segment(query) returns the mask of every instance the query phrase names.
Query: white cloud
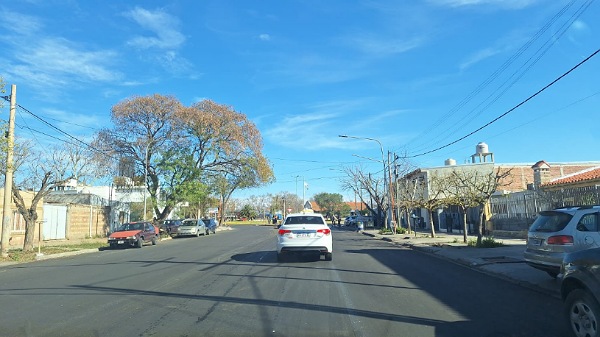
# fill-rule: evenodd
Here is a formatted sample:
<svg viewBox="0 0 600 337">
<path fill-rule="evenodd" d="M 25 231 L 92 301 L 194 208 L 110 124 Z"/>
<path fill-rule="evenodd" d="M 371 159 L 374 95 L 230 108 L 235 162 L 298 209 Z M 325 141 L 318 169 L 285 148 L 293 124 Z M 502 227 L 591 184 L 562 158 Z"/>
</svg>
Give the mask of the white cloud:
<svg viewBox="0 0 600 337">
<path fill-rule="evenodd" d="M 128 44 L 139 48 L 146 49 L 155 47 L 161 49 L 174 49 L 180 47 L 185 41 L 184 35 L 178 31 L 179 20 L 175 17 L 160 10 L 151 11 L 138 7 L 124 14 L 133 20 L 143 28 L 148 30 L 155 34 L 155 36 L 137 36 L 129 40 Z"/>
<path fill-rule="evenodd" d="M 490 48 L 485 48 L 485 49 L 477 51 L 476 53 L 472 55 L 465 61 L 461 63 L 459 67 L 461 71 L 466 69 L 475 64 L 495 55 L 497 55 L 500 51 L 496 49 Z"/>
<path fill-rule="evenodd" d="M 271 39 L 270 35 L 268 34 L 260 34 L 259 37 L 260 40 L 265 41 L 270 41 Z"/>
<path fill-rule="evenodd" d="M 340 143 L 337 136 L 342 130 L 347 130 L 347 116 L 351 115 L 363 106 L 365 101 L 357 99 L 355 100 L 348 100 L 324 102 L 315 104 L 306 108 L 309 112 L 287 116 L 278 119 L 278 122 L 273 126 L 268 128 L 262 134 L 272 142 L 282 146 L 296 149 L 303 146 L 303 144 L 309 144 L 309 150 L 316 150 L 339 147 Z"/>
<path fill-rule="evenodd" d="M 422 44 L 422 40 L 418 38 L 409 39 L 405 40 L 396 38 L 392 39 L 383 39 L 373 36 L 361 36 L 359 37 L 354 37 L 347 40 L 347 44 L 354 48 L 359 50 L 363 53 L 381 57 L 403 53 L 418 47 Z"/>
<path fill-rule="evenodd" d="M 19 13 L 13 12 L 4 11 L 0 11 L 0 16 L 3 18 L 0 21 L 0 26 L 5 28 L 5 29 L 13 32 L 18 35 L 31 35 L 37 32 L 42 28 L 42 24 L 37 18 L 27 15 Z"/>
</svg>

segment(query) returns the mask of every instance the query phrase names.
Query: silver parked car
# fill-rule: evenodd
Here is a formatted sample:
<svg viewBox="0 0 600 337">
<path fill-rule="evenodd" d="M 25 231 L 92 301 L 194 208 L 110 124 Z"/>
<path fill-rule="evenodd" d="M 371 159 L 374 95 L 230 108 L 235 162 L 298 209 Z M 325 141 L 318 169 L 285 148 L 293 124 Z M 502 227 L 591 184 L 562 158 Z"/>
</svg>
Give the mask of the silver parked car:
<svg viewBox="0 0 600 337">
<path fill-rule="evenodd" d="M 182 221 L 182 224 L 178 228 L 177 232 L 177 236 L 199 236 L 207 234 L 207 230 L 204 222 L 200 219 L 187 219 Z"/>
<path fill-rule="evenodd" d="M 524 256 L 525 262 L 533 267 L 547 272 L 550 276 L 555 277 L 559 274 L 561 264 L 566 254 L 581 250 L 600 247 L 600 206 L 583 206 L 579 207 L 571 207 L 559 208 L 549 211 L 540 212 L 533 224 L 529 227 L 526 249 Z"/>
</svg>

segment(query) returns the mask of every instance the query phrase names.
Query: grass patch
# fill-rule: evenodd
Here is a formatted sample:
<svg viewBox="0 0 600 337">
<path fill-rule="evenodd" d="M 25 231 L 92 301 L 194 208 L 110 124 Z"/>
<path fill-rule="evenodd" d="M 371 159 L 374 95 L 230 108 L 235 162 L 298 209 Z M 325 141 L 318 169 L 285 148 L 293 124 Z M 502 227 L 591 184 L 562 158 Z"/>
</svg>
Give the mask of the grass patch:
<svg viewBox="0 0 600 337">
<path fill-rule="evenodd" d="M 102 247 L 107 247 L 107 242 L 83 242 L 83 243 L 64 245 L 56 245 L 42 246 L 40 252 L 45 255 L 50 255 L 63 253 L 76 251 L 88 249 L 98 249 Z M 13 249 L 8 251 L 8 257 L 0 257 L 0 262 L 27 262 L 34 261 L 38 252 L 38 248 L 35 246 L 33 251 L 25 252 L 21 249 Z"/>
</svg>

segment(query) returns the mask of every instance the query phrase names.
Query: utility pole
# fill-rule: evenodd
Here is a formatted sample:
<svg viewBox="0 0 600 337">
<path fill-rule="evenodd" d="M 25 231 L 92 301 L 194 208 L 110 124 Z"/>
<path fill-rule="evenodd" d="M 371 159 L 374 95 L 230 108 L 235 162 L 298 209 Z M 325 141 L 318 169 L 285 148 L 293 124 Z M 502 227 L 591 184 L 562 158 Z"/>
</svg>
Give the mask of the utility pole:
<svg viewBox="0 0 600 337">
<path fill-rule="evenodd" d="M 0 247 L 2 257 L 7 257 L 8 255 L 9 241 L 12 228 L 12 212 L 11 208 L 12 202 L 13 168 L 14 134 L 14 124 L 16 105 L 16 85 L 12 84 L 11 87 L 10 108 L 9 117 L 9 125 L 7 137 L 7 148 L 6 167 L 5 178 L 4 197 L 3 208 L 2 231 Z"/>
<path fill-rule="evenodd" d="M 394 222 L 393 228 L 391 228 L 394 234 L 398 224 L 397 221 L 397 217 L 396 219 L 395 214 L 394 207 L 395 209 L 394 200 L 394 196 L 392 186 L 393 186 L 391 170 L 390 155 L 390 151 L 388 151 L 387 165 L 388 183 L 388 192 L 387 190 L 390 206 L 390 211 L 391 221 Z"/>
</svg>

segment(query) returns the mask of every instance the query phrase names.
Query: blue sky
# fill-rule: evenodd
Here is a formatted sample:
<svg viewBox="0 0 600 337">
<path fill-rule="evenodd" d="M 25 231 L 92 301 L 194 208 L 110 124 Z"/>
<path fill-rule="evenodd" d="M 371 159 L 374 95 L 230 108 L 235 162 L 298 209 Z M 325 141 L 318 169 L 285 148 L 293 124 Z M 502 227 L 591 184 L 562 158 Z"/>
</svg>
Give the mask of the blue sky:
<svg viewBox="0 0 600 337">
<path fill-rule="evenodd" d="M 18 103 L 55 126 L 85 141 L 99 128 L 110 125 L 110 107 L 132 95 L 169 94 L 188 105 L 205 98 L 232 106 L 256 124 L 264 138 L 264 154 L 271 160 L 277 180 L 272 185 L 235 194 L 237 198 L 285 191 L 302 195 L 302 179 L 308 183 L 307 197 L 323 192 L 343 194 L 349 201 L 354 196 L 340 189 L 341 168 L 359 165 L 374 174 L 381 174 L 381 150 L 375 141 L 338 138 L 340 134 L 377 139 L 387 151 L 407 157 L 415 167 L 441 166 L 450 157 L 463 164 L 474 153 L 477 142 L 486 142 L 498 163 L 571 162 L 599 161 L 600 56 L 595 56 L 517 109 L 510 110 L 569 70 L 600 48 L 600 3 L 591 1 L 525 0 L 494 0 L 352 1 L 346 0 L 278 1 L 115 1 L 34 0 L 26 1 L 0 1 L 0 73 L 7 85 L 16 84 Z M 18 114 L 16 136 L 33 139 L 43 146 L 59 142 L 45 134 L 66 138 L 24 113 Z M 470 136 L 466 136 L 507 112 L 511 112 Z M 0 117 L 7 120 L 8 110 L 5 103 Z"/>
</svg>

